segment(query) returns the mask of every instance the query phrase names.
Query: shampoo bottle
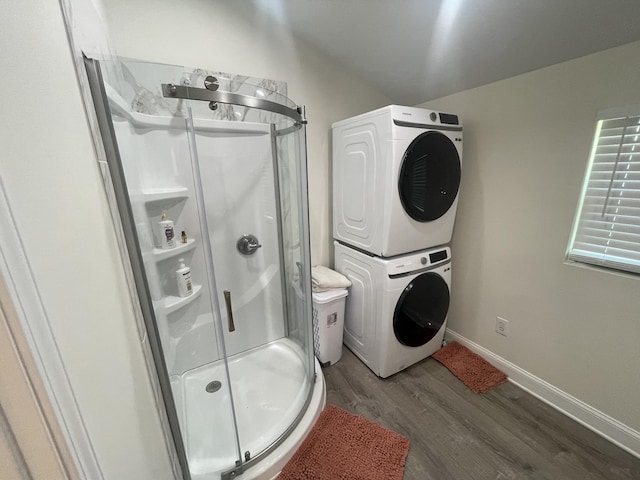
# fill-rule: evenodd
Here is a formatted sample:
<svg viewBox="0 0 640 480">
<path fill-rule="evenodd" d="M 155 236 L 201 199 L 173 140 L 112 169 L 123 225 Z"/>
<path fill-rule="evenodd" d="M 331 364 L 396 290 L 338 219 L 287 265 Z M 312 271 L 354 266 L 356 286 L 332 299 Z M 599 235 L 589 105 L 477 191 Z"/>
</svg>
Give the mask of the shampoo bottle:
<svg viewBox="0 0 640 480">
<path fill-rule="evenodd" d="M 161 249 L 170 249 L 176 246 L 175 240 L 175 236 L 174 225 L 173 221 L 169 220 L 165 210 L 163 211 L 161 220 L 159 223 L 160 231 Z"/>
<path fill-rule="evenodd" d="M 191 272 L 189 267 L 184 264 L 184 259 L 179 259 L 180 264 L 179 268 L 176 272 L 179 296 L 182 297 L 186 297 L 192 294 L 193 290 L 191 280 Z"/>
</svg>

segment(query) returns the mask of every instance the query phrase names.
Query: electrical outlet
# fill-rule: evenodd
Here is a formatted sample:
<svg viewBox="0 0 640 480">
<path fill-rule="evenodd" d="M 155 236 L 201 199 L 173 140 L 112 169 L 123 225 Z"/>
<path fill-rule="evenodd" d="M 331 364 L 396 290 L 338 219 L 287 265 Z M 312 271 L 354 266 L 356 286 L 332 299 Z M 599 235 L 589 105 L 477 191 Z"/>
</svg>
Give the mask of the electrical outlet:
<svg viewBox="0 0 640 480">
<path fill-rule="evenodd" d="M 509 321 L 500 317 L 496 317 L 496 326 L 495 330 L 497 333 L 502 335 L 506 337 L 507 335 Z"/>
</svg>

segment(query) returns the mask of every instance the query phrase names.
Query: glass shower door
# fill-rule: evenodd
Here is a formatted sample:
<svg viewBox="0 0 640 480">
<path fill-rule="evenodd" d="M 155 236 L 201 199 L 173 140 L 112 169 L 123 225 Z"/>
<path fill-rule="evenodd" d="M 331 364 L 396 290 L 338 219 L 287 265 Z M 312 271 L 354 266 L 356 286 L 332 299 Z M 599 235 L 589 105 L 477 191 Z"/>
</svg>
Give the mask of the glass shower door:
<svg viewBox="0 0 640 480">
<path fill-rule="evenodd" d="M 309 326 L 311 315 L 309 275 L 308 222 L 305 215 L 306 179 L 304 148 L 304 128 L 279 115 L 236 104 L 227 104 L 231 118 L 242 118 L 243 121 L 211 120 L 199 110 L 189 109 L 189 124 L 194 172 L 198 182 L 200 213 L 206 220 L 212 272 L 217 291 L 211 293 L 219 306 L 219 333 L 228 362 L 240 444 L 245 467 L 278 444 L 295 425 L 307 405 L 314 377 Z M 184 93 L 203 95 L 191 87 Z"/>
</svg>

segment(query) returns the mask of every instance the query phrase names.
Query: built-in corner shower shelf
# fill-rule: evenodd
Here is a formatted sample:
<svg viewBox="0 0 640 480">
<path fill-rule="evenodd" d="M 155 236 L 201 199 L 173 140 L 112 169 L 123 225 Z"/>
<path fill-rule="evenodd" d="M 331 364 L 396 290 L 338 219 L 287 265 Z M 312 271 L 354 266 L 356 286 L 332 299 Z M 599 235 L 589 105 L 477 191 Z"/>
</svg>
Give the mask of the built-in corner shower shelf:
<svg viewBox="0 0 640 480">
<path fill-rule="evenodd" d="M 187 187 L 172 187 L 170 188 L 161 188 L 144 190 L 140 195 L 141 199 L 147 204 L 149 204 L 171 200 L 178 200 L 187 199 L 189 196 Z"/>
<path fill-rule="evenodd" d="M 167 315 L 176 311 L 188 305 L 197 299 L 201 295 L 202 287 L 201 285 L 193 285 L 193 293 L 187 297 L 169 296 L 165 297 L 161 300 L 157 302 L 156 307 L 162 308 Z"/>
<path fill-rule="evenodd" d="M 179 240 L 174 248 L 170 249 L 153 248 L 152 252 L 154 260 L 157 262 L 173 257 L 183 254 L 194 249 L 195 245 L 195 239 L 188 238 L 186 243 L 181 243 Z"/>
</svg>

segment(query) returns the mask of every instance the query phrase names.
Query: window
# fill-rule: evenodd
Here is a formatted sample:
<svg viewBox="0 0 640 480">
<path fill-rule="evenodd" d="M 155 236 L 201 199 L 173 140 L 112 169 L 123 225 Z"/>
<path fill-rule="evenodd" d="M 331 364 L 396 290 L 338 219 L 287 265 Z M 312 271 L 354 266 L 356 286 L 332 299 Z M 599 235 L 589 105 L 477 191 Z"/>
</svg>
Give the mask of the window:
<svg viewBox="0 0 640 480">
<path fill-rule="evenodd" d="M 568 260 L 631 272 L 640 273 L 640 105 L 628 109 L 608 110 L 599 114 L 594 140 L 571 238 L 568 249 Z"/>
</svg>

